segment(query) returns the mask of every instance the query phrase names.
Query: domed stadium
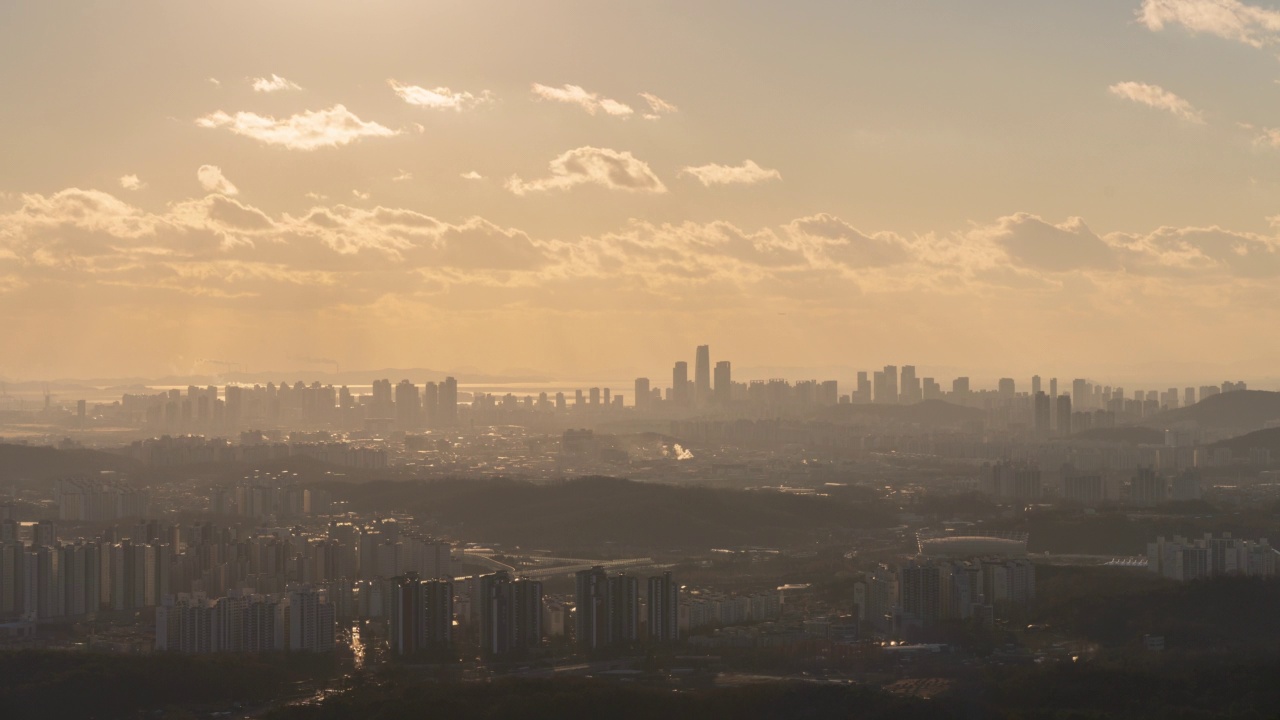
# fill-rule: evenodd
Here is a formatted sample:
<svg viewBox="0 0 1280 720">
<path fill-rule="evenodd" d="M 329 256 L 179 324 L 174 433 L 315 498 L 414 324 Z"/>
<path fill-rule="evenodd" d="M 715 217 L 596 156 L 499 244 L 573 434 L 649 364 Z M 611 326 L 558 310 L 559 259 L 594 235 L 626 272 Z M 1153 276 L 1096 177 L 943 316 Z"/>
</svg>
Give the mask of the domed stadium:
<svg viewBox="0 0 1280 720">
<path fill-rule="evenodd" d="M 918 536 L 919 553 L 924 556 L 946 558 L 989 557 L 1025 557 L 1027 553 L 1027 535 L 1020 532 L 994 535 L 949 535 L 929 536 L 922 534 Z"/>
</svg>

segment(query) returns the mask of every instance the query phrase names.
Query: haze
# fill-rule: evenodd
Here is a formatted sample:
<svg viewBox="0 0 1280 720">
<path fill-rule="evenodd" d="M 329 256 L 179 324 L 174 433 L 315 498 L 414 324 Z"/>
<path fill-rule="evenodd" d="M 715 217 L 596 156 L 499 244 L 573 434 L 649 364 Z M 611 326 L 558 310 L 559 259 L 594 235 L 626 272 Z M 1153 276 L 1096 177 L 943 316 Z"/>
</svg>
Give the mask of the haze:
<svg viewBox="0 0 1280 720">
<path fill-rule="evenodd" d="M 331 357 L 346 367 L 520 368 L 559 374 L 664 369 L 676 353 L 702 342 L 757 365 L 869 367 L 912 359 L 942 367 L 1070 377 L 1089 368 L 1127 369 L 1176 381 L 1268 373 L 1278 350 L 1280 248 L 1273 225 L 1280 174 L 1280 11 L 1230 0 L 1023 2 L 467 2 L 274 0 L 270 2 L 10 2 L 0 5 L 0 318 L 0 375 L 11 379 L 188 373 L 201 358 L 221 358 L 256 369 L 297 368 L 301 357 Z"/>
</svg>

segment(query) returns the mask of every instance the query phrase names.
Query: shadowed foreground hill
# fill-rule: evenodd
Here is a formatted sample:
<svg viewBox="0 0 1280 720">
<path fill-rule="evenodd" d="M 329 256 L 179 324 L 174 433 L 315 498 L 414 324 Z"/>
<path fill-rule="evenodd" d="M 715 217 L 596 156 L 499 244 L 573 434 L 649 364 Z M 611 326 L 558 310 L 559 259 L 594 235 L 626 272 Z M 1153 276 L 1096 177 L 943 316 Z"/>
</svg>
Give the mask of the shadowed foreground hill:
<svg viewBox="0 0 1280 720">
<path fill-rule="evenodd" d="M 109 470 L 129 474 L 138 471 L 141 465 L 130 458 L 115 454 L 85 449 L 61 450 L 53 447 L 0 444 L 0 482 L 20 480 L 50 480 L 78 476 L 93 476 L 104 470 Z"/>
<path fill-rule="evenodd" d="M 431 482 L 380 482 L 332 486 L 335 497 L 349 500 L 353 509 L 368 511 L 405 510 L 433 520 L 467 540 L 535 546 L 572 547 L 611 541 L 626 545 L 658 549 L 745 545 L 781 545 L 802 541 L 824 531 L 893 525 L 893 516 L 872 505 L 821 497 L 806 497 L 774 493 L 680 487 L 607 478 L 585 478 L 553 484 L 538 484 L 509 480 L 451 480 Z"/>
<path fill-rule="evenodd" d="M 1229 448 L 1235 455 L 1246 456 L 1251 450 L 1269 450 L 1272 455 L 1273 462 L 1280 461 L 1280 427 L 1275 428 L 1268 428 L 1214 443 L 1209 447 L 1214 448 Z"/>
<path fill-rule="evenodd" d="M 1211 396 L 1193 405 L 1164 412 L 1142 422 L 1145 427 L 1166 428 L 1187 425 L 1224 432 L 1245 433 L 1263 428 L 1265 423 L 1272 420 L 1280 420 L 1280 392 L 1250 390 L 1225 393 Z"/>
</svg>

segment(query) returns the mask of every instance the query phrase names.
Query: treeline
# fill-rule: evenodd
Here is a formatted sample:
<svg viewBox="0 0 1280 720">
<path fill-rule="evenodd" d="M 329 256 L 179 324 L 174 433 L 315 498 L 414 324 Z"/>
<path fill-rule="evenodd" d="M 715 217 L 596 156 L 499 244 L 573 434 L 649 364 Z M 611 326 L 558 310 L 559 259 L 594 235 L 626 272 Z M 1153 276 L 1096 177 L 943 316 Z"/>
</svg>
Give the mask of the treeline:
<svg viewBox="0 0 1280 720">
<path fill-rule="evenodd" d="M 868 686 L 809 683 L 775 683 L 674 692 L 669 688 L 579 678 L 498 680 L 490 683 L 446 683 L 405 679 L 363 686 L 315 706 L 279 708 L 265 716 L 270 720 L 405 720 L 427 716 L 472 720 L 609 718 L 613 720 L 734 718 L 738 720 L 802 720 L 826 718 L 941 720 L 1225 720 L 1229 718 L 1274 718 L 1280 710 L 1280 684 L 1273 682 L 1280 669 L 1280 654 L 1261 655 L 1160 655 L 999 669 L 955 677 L 952 688 L 928 700 L 897 696 Z"/>
<path fill-rule="evenodd" d="M 162 716 L 166 708 L 184 708 L 233 703 L 262 703 L 288 694 L 294 682 L 330 677 L 335 673 L 333 657 L 300 657 L 281 654 L 251 655 L 111 655 L 94 653 L 24 650 L 0 653 L 0 719 L 13 720 L 60 718 L 109 719 L 137 717 L 139 711 L 160 711 Z"/>
<path fill-rule="evenodd" d="M 1062 568 L 1043 565 L 1037 570 L 1038 598 L 1032 619 L 1051 625 L 1058 632 L 1081 637 L 1108 647 L 1137 646 L 1145 635 L 1163 636 L 1169 649 L 1208 651 L 1224 648 L 1275 648 L 1280 631 L 1280 580 L 1251 577 L 1229 577 L 1176 583 L 1143 570 L 1111 568 Z"/>
<path fill-rule="evenodd" d="M 850 717 L 868 720 L 909 720 L 917 718 L 960 717 L 952 714 L 935 714 L 941 707 L 922 701 L 898 697 L 869 688 L 831 685 L 777 683 L 679 692 L 666 688 L 579 678 L 546 679 L 507 679 L 486 683 L 442 683 L 423 681 L 406 681 L 364 686 L 316 706 L 279 708 L 266 716 L 269 720 L 410 720 L 427 716 L 466 720 L 570 720 L 580 718 L 608 718 L 612 720 L 706 720 L 710 718 L 733 718 L 737 720 L 813 720 Z"/>
<path fill-rule="evenodd" d="M 601 477 L 594 477 L 547 484 L 501 479 L 378 482 L 327 485 L 337 499 L 346 500 L 352 509 L 363 511 L 403 510 L 468 536 L 523 546 L 565 548 L 574 547 L 593 548 L 604 542 L 614 542 L 623 547 L 664 549 L 744 545 L 782 545 L 803 541 L 821 533 L 891 525 L 894 517 L 875 503 L 855 502 L 843 499 L 732 490 L 681 487 Z"/>
</svg>

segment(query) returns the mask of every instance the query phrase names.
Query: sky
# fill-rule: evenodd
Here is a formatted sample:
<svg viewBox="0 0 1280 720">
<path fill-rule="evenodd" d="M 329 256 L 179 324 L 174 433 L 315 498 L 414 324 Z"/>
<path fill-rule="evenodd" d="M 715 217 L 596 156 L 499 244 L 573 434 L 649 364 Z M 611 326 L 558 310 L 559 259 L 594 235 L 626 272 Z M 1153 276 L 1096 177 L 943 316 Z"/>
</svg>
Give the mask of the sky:
<svg viewBox="0 0 1280 720">
<path fill-rule="evenodd" d="M 211 370 L 211 358 L 258 370 L 312 368 L 331 358 L 344 368 L 417 367 L 586 376 L 660 375 L 703 343 L 738 367 L 871 368 L 893 363 L 964 374 L 1148 377 L 1180 382 L 1272 378 L 1280 350 L 1280 5 L 1236 0 L 843 0 L 835 2 L 372 0 L 11 0 L 0 5 L 0 378 L 19 379 L 157 375 Z"/>
</svg>

